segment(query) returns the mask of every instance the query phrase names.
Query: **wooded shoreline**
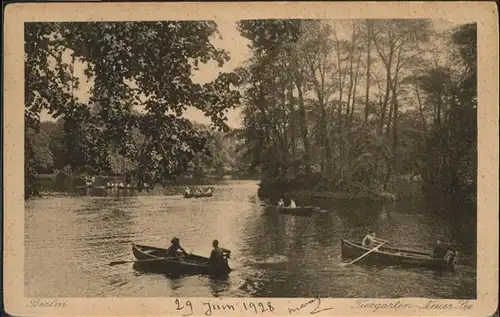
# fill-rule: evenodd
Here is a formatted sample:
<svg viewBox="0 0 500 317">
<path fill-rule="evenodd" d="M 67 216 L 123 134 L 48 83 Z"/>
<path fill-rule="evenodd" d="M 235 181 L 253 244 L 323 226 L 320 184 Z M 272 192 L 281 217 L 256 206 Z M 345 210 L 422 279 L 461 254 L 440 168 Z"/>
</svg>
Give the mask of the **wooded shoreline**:
<svg viewBox="0 0 500 317">
<path fill-rule="evenodd" d="M 417 177 L 407 178 L 402 177 L 397 180 L 392 191 L 384 191 L 366 187 L 355 189 L 346 187 L 327 190 L 318 185 L 319 182 L 314 185 L 308 184 L 303 180 L 262 180 L 259 185 L 258 195 L 260 199 L 273 201 L 283 197 L 293 197 L 305 201 L 313 199 L 340 200 L 363 200 L 369 202 L 383 202 L 392 203 L 400 200 L 409 195 L 418 195 L 431 196 L 439 199 L 443 198 L 459 201 L 476 202 L 476 186 L 457 189 L 452 196 L 449 192 L 427 188 L 423 180 Z M 416 193 L 408 193 L 408 187 L 412 187 Z"/>
<path fill-rule="evenodd" d="M 394 193 L 388 192 L 377 192 L 369 189 L 357 191 L 349 191 L 345 189 L 340 189 L 332 191 L 305 187 L 301 188 L 297 188 L 294 182 L 287 182 L 287 185 L 283 185 L 283 182 L 269 181 L 262 181 L 259 186 L 258 195 L 261 200 L 274 200 L 282 196 L 288 197 L 292 196 L 296 198 L 300 198 L 301 200 L 318 199 L 350 200 L 382 201 L 387 202 L 396 202 L 400 197 Z"/>
</svg>

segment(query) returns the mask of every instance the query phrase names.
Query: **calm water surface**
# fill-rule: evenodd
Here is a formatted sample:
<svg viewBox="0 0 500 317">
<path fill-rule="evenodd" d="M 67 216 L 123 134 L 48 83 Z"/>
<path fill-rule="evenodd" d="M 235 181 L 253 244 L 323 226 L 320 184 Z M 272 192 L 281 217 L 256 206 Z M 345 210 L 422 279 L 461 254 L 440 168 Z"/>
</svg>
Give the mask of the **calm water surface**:
<svg viewBox="0 0 500 317">
<path fill-rule="evenodd" d="M 322 297 L 387 297 L 476 298 L 476 234 L 474 217 L 457 217 L 458 212 L 444 213 L 419 199 L 404 199 L 396 204 L 384 206 L 347 202 L 315 202 L 327 211 L 310 217 L 297 217 L 265 211 L 256 195 L 258 186 L 255 181 L 230 181 L 215 187 L 215 197 L 199 199 L 184 199 L 178 196 L 122 195 L 56 195 L 26 202 L 25 241 L 25 292 L 28 297 L 128 297 L 132 296 L 169 297 L 181 296 L 198 297 L 222 296 L 227 297 L 255 296 L 260 297 L 312 297 L 318 294 Z M 440 273 L 425 269 L 359 265 L 341 266 L 340 239 L 344 237 L 360 239 L 368 228 L 374 229 L 380 236 L 399 246 L 428 250 L 438 236 L 456 245 L 459 252 L 458 266 L 455 272 Z M 227 280 L 218 280 L 202 276 L 194 276 L 172 279 L 160 274 L 148 274 L 134 270 L 131 263 L 111 267 L 107 263 L 118 260 L 134 260 L 131 250 L 131 242 L 168 248 L 172 236 L 178 236 L 186 251 L 206 256 L 210 255 L 212 239 L 218 239 L 223 247 L 233 251 L 230 266 L 234 269 Z"/>
</svg>

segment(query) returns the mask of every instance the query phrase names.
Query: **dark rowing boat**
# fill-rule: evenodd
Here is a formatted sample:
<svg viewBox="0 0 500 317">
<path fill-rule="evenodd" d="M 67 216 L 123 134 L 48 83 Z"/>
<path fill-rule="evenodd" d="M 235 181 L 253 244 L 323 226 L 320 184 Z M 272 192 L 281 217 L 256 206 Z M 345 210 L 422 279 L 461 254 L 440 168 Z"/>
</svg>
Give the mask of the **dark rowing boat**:
<svg viewBox="0 0 500 317">
<path fill-rule="evenodd" d="M 94 187 L 93 184 L 88 184 L 84 185 L 79 185 L 75 186 L 75 188 L 80 189 L 90 189 Z"/>
<path fill-rule="evenodd" d="M 265 205 L 266 208 L 277 210 L 279 213 L 292 215 L 301 216 L 311 216 L 314 212 L 317 208 L 313 206 L 299 206 L 292 208 L 294 207 L 281 207 L 273 205 Z"/>
<path fill-rule="evenodd" d="M 213 195 L 212 191 L 211 193 L 194 194 L 190 193 L 192 194 L 184 194 L 184 198 L 197 198 L 208 197 L 212 197 Z"/>
<path fill-rule="evenodd" d="M 164 257 L 167 251 L 166 249 L 142 245 L 132 244 L 132 250 L 134 255 L 137 260 L 152 260 L 154 261 L 136 262 L 135 266 L 141 270 L 156 273 L 164 273 L 178 276 L 181 275 L 196 275 L 227 276 L 231 271 L 226 258 L 217 265 L 208 264 L 209 258 L 191 254 L 187 255 L 182 258 L 155 260 Z"/>
<path fill-rule="evenodd" d="M 134 186 L 129 186 L 125 185 L 123 186 L 107 185 L 106 188 L 111 189 L 118 189 L 122 190 L 127 189 L 135 189 L 138 187 Z"/>
<path fill-rule="evenodd" d="M 314 207 L 312 206 L 299 206 L 295 207 L 276 207 L 276 208 L 279 212 L 283 214 L 287 214 L 299 216 L 310 216 L 312 215 L 314 211 Z"/>
<path fill-rule="evenodd" d="M 450 249 L 444 258 L 433 258 L 431 254 L 419 251 L 385 246 L 381 246 L 378 250 L 374 251 L 360 260 L 372 263 L 378 263 L 392 265 L 417 266 L 425 267 L 433 269 L 441 269 L 454 270 L 456 253 Z M 374 247 L 365 247 L 358 243 L 346 240 L 343 239 L 341 243 L 342 258 L 357 258 L 361 256 L 372 249 Z"/>
</svg>

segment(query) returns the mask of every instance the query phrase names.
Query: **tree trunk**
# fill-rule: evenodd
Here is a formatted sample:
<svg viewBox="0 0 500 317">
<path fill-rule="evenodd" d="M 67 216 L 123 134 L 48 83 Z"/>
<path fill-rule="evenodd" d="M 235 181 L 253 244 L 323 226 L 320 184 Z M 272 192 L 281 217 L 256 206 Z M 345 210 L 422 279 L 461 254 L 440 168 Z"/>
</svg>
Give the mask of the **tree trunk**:
<svg viewBox="0 0 500 317">
<path fill-rule="evenodd" d="M 311 172 L 310 153 L 309 154 L 310 149 L 310 145 L 308 135 L 307 121 L 304 100 L 302 90 L 302 85 L 300 81 L 295 83 L 298 90 L 299 104 L 299 111 L 300 121 L 301 135 L 303 140 L 304 146 L 304 162 L 307 176 L 310 176 Z"/>
<path fill-rule="evenodd" d="M 369 102 L 370 80 L 370 68 L 371 62 L 370 58 L 371 48 L 371 27 L 372 26 L 368 25 L 367 36 L 367 45 L 366 74 L 366 84 L 365 99 L 364 118 L 364 122 L 366 123 L 368 119 L 369 111 Z"/>
<path fill-rule="evenodd" d="M 288 91 L 287 89 L 288 99 L 288 106 L 290 114 L 290 133 L 291 143 L 292 165 L 292 171 L 294 176 L 296 176 L 296 136 L 295 119 L 294 121 L 295 113 L 293 105 L 293 94 L 291 89 L 289 89 Z"/>
<path fill-rule="evenodd" d="M 358 57 L 357 62 L 356 70 L 354 80 L 354 86 L 353 91 L 352 102 L 349 120 L 349 126 L 351 126 L 353 121 L 354 116 L 355 104 L 356 100 L 357 88 L 359 72 L 359 68 L 361 56 L 362 54 L 360 53 Z"/>
</svg>

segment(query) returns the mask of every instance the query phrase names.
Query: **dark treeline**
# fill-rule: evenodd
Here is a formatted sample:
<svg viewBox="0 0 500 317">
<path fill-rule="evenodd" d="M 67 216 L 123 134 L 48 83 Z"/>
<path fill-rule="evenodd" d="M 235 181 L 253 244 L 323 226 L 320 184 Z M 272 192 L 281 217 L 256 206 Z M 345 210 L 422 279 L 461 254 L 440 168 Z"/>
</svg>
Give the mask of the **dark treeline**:
<svg viewBox="0 0 500 317">
<path fill-rule="evenodd" d="M 316 20 L 248 20 L 237 23 L 241 34 L 250 40 L 253 56 L 239 71 L 244 89 L 244 129 L 247 151 L 253 166 L 261 168 L 264 178 L 262 184 L 276 184 L 315 191 L 382 194 L 394 191 L 397 178 L 421 179 L 427 192 L 445 194 L 450 197 L 476 197 L 477 134 L 476 24 L 460 25 L 451 31 L 439 32 L 430 20 L 360 20 L 339 22 Z"/>
<path fill-rule="evenodd" d="M 222 73 L 212 82 L 201 84 L 193 82 L 191 76 L 201 63 L 215 61 L 221 66 L 229 59 L 228 52 L 215 48 L 210 42 L 210 38 L 218 33 L 216 23 L 208 21 L 186 22 L 50 23 L 25 23 L 25 197 L 38 194 L 36 174 L 58 172 L 117 175 L 133 174 L 139 182 L 155 183 L 170 179 L 187 172 L 195 174 L 221 174 L 234 156 L 229 145 L 235 143 L 223 137 L 236 138 L 234 133 L 227 134 L 229 129 L 226 123 L 225 111 L 235 106 L 239 100 L 239 92 L 230 87 L 238 85 L 238 77 L 233 73 Z M 80 102 L 73 92 L 81 85 L 74 71 L 76 64 L 83 65 L 85 75 L 92 82 L 87 103 Z M 200 110 L 213 122 L 210 129 L 193 123 L 181 116 L 189 105 Z M 44 110 L 58 121 L 40 123 L 40 114 Z M 140 114 L 135 110 L 139 105 L 144 109 Z"/>
</svg>

